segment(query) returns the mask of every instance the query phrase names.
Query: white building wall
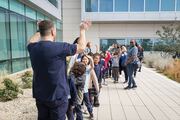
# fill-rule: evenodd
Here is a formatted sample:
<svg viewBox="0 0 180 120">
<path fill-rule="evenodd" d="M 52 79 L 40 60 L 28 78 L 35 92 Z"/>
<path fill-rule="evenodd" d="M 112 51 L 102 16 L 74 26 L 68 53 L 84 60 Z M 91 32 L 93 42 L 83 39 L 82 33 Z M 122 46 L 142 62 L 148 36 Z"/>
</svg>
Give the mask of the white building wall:
<svg viewBox="0 0 180 120">
<path fill-rule="evenodd" d="M 103 38 L 125 38 L 129 37 L 140 38 L 153 38 L 157 37 L 156 32 L 156 30 L 161 29 L 161 26 L 164 24 L 158 24 L 161 22 L 156 23 L 152 22 L 132 22 L 124 23 L 120 22 L 118 23 L 112 22 L 104 23 L 100 22 L 98 23 L 93 23 L 91 28 L 88 31 L 86 35 L 87 35 L 87 39 L 88 41 L 92 41 L 93 45 L 97 44 L 99 47 L 100 43 L 100 39 Z M 72 43 L 77 36 L 79 36 L 79 24 L 81 20 L 81 5 L 80 1 L 82 0 L 64 0 L 63 3 L 63 40 Z"/>
</svg>

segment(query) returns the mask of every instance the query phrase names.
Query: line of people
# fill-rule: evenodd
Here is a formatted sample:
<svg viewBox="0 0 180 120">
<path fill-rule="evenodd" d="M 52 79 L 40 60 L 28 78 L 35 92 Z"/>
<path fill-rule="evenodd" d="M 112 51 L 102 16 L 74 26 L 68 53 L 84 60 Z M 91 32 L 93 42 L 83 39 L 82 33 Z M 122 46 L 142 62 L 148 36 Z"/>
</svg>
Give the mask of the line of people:
<svg viewBox="0 0 180 120">
<path fill-rule="evenodd" d="M 100 107 L 99 98 L 100 92 L 103 84 L 107 85 L 106 79 L 109 72 L 111 75 L 111 68 L 112 70 L 112 76 L 114 80 L 114 83 L 118 83 L 119 75 L 123 69 L 125 76 L 125 83 L 128 82 L 128 86 L 123 89 L 129 89 L 137 87 L 133 75 L 135 72 L 139 62 L 138 55 L 139 54 L 138 49 L 135 44 L 136 44 L 135 40 L 131 40 L 130 44 L 130 48 L 127 53 L 127 51 L 125 46 L 120 47 L 120 52 L 115 46 L 104 52 L 97 53 L 99 52 L 97 50 L 95 54 L 92 53 L 90 41 L 86 46 L 86 41 L 85 32 L 91 25 L 90 21 L 85 21 L 80 24 L 80 36 L 75 40 L 73 44 L 66 43 L 62 42 L 54 42 L 56 37 L 56 30 L 52 22 L 48 20 L 44 20 L 38 23 L 39 30 L 36 34 L 31 37 L 29 43 L 27 47 L 29 52 L 33 71 L 33 96 L 36 100 L 36 104 L 38 112 L 38 120 L 65 120 L 67 115 L 68 120 L 83 120 L 83 112 L 82 108 L 83 104 L 86 106 L 90 116 L 90 120 L 94 118 L 93 111 L 93 107 Z M 71 57 L 69 61 L 66 59 L 69 55 Z"/>
<path fill-rule="evenodd" d="M 130 43 L 129 50 L 127 51 L 126 47 L 115 44 L 109 47 L 108 51 L 110 51 L 112 55 L 112 56 L 109 62 L 109 69 L 107 73 L 110 78 L 112 72 L 112 78 L 114 79 L 114 83 L 118 83 L 119 75 L 119 73 L 121 77 L 122 71 L 124 72 L 125 79 L 124 83 L 128 83 L 128 87 L 124 88 L 127 89 L 129 89 L 135 87 L 137 87 L 135 81 L 134 82 L 134 77 L 136 77 L 137 69 L 140 73 L 141 71 L 142 63 L 144 56 L 144 52 L 143 48 L 139 45 L 137 43 L 135 40 L 131 40 Z M 131 88 L 131 81 L 133 85 Z M 129 82 L 128 81 L 128 77 L 130 79 Z"/>
<path fill-rule="evenodd" d="M 94 118 L 93 111 L 93 106 L 98 107 L 99 107 L 100 103 L 99 102 L 99 96 L 100 90 L 102 86 L 101 84 L 102 80 L 102 72 L 104 68 L 102 67 L 104 66 L 102 61 L 100 59 L 100 54 L 96 53 L 94 55 L 91 51 L 90 45 L 91 43 L 89 42 L 84 52 L 83 53 L 75 54 L 75 55 L 71 57 L 68 68 L 68 72 L 69 76 L 74 76 L 69 78 L 73 78 L 72 81 L 75 81 L 75 87 L 77 91 L 77 96 L 76 100 L 74 99 L 76 103 L 73 110 L 71 109 L 68 110 L 68 113 L 72 113 L 67 115 L 68 119 L 73 120 L 74 118 L 74 114 L 76 114 L 76 119 L 78 120 L 82 120 L 83 118 L 83 111 L 82 107 L 84 103 L 86 106 L 90 116 L 90 120 Z M 74 44 L 79 44 L 79 38 L 77 38 L 74 42 Z M 83 64 L 86 69 L 83 69 L 79 66 Z M 81 75 L 75 75 L 80 72 L 81 70 Z M 81 82 L 76 82 L 79 81 L 80 81 L 80 79 L 76 79 L 81 77 Z M 74 72 L 74 70 L 76 67 L 76 72 Z M 71 86 L 70 89 L 72 89 Z"/>
<path fill-rule="evenodd" d="M 86 92 L 81 93 L 80 91 L 84 89 L 83 88 L 79 90 L 76 91 L 68 88 L 76 88 L 75 83 L 76 85 L 75 79 L 71 80 L 72 79 L 68 79 L 67 73 L 67 69 L 66 56 L 72 56 L 84 52 L 86 45 L 86 38 L 85 33 L 87 29 L 91 26 L 91 22 L 85 21 L 80 24 L 80 36 L 78 40 L 78 44 L 71 44 L 63 42 L 55 42 L 56 36 L 56 28 L 51 20 L 42 20 L 38 24 L 39 31 L 32 36 L 29 41 L 27 47 L 30 57 L 32 67 L 33 71 L 33 86 L 32 90 L 33 92 L 33 96 L 35 99 L 38 112 L 38 120 L 65 120 L 67 111 L 73 109 L 74 103 L 78 111 L 78 102 L 73 102 L 76 101 L 77 93 L 78 92 L 81 101 L 83 94 L 85 103 L 89 103 L 86 96 Z M 87 66 L 86 56 L 82 59 L 83 64 L 77 66 L 77 67 L 73 65 L 75 69 L 71 72 L 75 74 L 69 76 L 74 78 L 80 77 L 82 68 L 83 65 Z M 89 73 L 93 66 L 89 66 L 85 73 L 89 74 Z M 83 86 L 85 90 L 87 85 L 86 81 Z M 85 76 L 82 81 L 87 77 L 89 76 Z M 76 70 L 79 66 L 78 71 Z"/>
<path fill-rule="evenodd" d="M 130 43 L 129 49 L 127 50 L 125 46 L 119 46 L 121 45 L 114 44 L 111 46 L 110 46 L 108 50 L 110 55 L 110 58 L 107 63 L 108 63 L 107 66 L 108 66 L 106 71 L 105 72 L 105 78 L 112 77 L 114 79 L 114 83 L 118 83 L 119 75 L 121 76 L 123 70 L 125 78 L 124 84 L 128 82 L 128 78 L 130 79 L 129 84 L 129 85 L 128 89 L 132 88 L 131 87 L 130 83 L 133 82 L 134 87 L 136 87 L 136 84 L 134 82 L 132 77 L 136 77 L 137 69 L 140 73 L 141 71 L 142 63 L 144 56 L 143 51 L 144 51 L 142 47 L 141 46 L 137 44 L 135 40 L 131 40 Z M 107 53 L 107 50 L 106 52 L 103 53 Z M 134 71 L 131 71 L 132 70 Z M 129 77 L 130 76 L 130 78 Z"/>
<path fill-rule="evenodd" d="M 76 118 L 77 120 L 81 120 L 83 119 L 82 104 L 85 103 L 91 119 L 93 119 L 93 106 L 95 107 L 99 107 L 100 103 L 99 104 L 99 99 L 100 89 L 102 88 L 102 84 L 107 86 L 106 80 L 107 76 L 111 77 L 111 72 L 112 74 L 112 78 L 114 79 L 114 83 L 118 83 L 119 78 L 119 74 L 121 74 L 121 71 L 124 71 L 125 79 L 124 83 L 128 82 L 128 86 L 123 89 L 127 89 L 136 88 L 137 86 L 135 82 L 134 77 L 136 74 L 137 69 L 138 67 L 140 72 L 142 63 L 141 65 L 141 63 L 143 58 L 143 51 L 142 47 L 135 42 L 135 40 L 131 40 L 130 43 L 130 48 L 127 53 L 126 47 L 124 46 L 119 47 L 119 49 L 115 47 L 110 47 L 107 51 L 98 53 L 97 50 L 95 54 L 93 54 L 91 50 L 91 43 L 89 42 L 87 43 L 85 51 L 82 53 L 76 54 L 72 56 L 69 63 L 68 72 L 71 75 L 76 73 L 74 71 L 73 73 L 74 67 L 78 69 L 75 71 L 82 71 L 81 67 L 76 67 L 76 65 L 80 64 L 84 64 L 86 68 L 81 76 L 81 80 L 83 80 L 83 82 L 78 82 L 76 81 L 76 77 L 73 77 L 72 81 L 75 81 L 75 85 L 77 90 L 77 96 L 78 105 L 75 105 L 75 109 L 71 111 L 71 114 L 67 116 L 70 119 L 74 119 L 74 114 L 72 113 L 76 113 Z M 74 44 L 78 44 L 79 37 L 74 42 Z M 79 83 L 83 83 L 80 85 L 82 89 L 79 89 Z M 134 72 L 134 76 L 133 75 Z"/>
</svg>

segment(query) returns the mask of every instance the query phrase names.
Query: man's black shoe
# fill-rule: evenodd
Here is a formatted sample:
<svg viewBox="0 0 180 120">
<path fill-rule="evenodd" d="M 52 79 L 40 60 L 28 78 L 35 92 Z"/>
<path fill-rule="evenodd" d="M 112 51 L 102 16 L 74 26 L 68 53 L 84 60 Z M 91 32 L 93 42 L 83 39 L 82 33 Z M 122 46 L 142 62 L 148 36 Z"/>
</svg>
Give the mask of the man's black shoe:
<svg viewBox="0 0 180 120">
<path fill-rule="evenodd" d="M 93 113 L 90 113 L 90 119 L 93 120 L 94 118 L 94 117 Z"/>
<path fill-rule="evenodd" d="M 128 86 L 124 88 L 125 90 L 132 89 L 130 88 L 132 87 Z"/>
<path fill-rule="evenodd" d="M 137 88 L 137 85 L 134 85 L 130 88 Z"/>
</svg>

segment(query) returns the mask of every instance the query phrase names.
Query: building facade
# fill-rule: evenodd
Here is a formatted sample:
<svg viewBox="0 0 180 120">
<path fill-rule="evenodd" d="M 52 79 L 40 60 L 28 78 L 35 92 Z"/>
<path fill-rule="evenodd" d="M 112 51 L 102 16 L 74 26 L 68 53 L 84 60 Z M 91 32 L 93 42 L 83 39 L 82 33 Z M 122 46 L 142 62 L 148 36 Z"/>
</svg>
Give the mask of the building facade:
<svg viewBox="0 0 180 120">
<path fill-rule="evenodd" d="M 93 25 L 92 26 L 87 33 L 87 37 L 88 41 L 92 41 L 93 45 L 97 44 L 101 50 L 104 50 L 114 43 L 118 43 L 122 45 L 128 45 L 131 39 L 136 39 L 137 42 L 147 48 L 145 50 L 151 50 L 154 45 L 161 42 L 156 34 L 156 31 L 161 29 L 162 26 L 172 24 L 170 23 L 180 22 L 180 0 L 64 0 L 63 3 L 63 40 L 67 40 L 72 43 L 75 38 L 79 35 L 79 30 L 78 26 L 81 20 L 88 20 L 92 21 Z"/>
<path fill-rule="evenodd" d="M 25 69 L 31 67 L 30 62 L 29 55 L 26 48 L 28 39 L 37 31 L 37 20 L 44 20 L 42 19 L 52 20 L 56 26 L 57 32 L 57 40 L 62 40 L 62 27 L 61 6 L 61 0 L 0 0 L 0 28 L 1 32 L 0 37 L 0 71 L 7 71 L 8 73 L 12 73 L 20 71 Z"/>
</svg>

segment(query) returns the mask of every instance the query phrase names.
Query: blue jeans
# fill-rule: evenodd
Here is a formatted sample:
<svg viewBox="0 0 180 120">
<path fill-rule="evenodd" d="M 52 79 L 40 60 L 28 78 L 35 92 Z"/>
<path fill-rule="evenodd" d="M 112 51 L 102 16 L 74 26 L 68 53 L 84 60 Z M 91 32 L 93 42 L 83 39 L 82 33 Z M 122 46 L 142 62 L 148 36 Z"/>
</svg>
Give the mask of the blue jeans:
<svg viewBox="0 0 180 120">
<path fill-rule="evenodd" d="M 75 107 L 76 119 L 77 120 L 83 120 L 83 114 L 82 116 L 81 105 L 79 104 L 78 103 Z"/>
<path fill-rule="evenodd" d="M 90 102 L 89 95 L 89 93 L 84 93 L 84 96 L 83 101 L 85 104 L 87 108 L 89 113 L 91 114 L 93 112 L 92 105 Z"/>
<path fill-rule="evenodd" d="M 127 65 L 127 69 L 129 81 L 128 82 L 128 86 L 131 87 L 131 83 L 134 87 L 136 85 L 135 81 L 133 77 L 133 74 L 135 67 L 133 63 L 131 63 Z"/>
</svg>

